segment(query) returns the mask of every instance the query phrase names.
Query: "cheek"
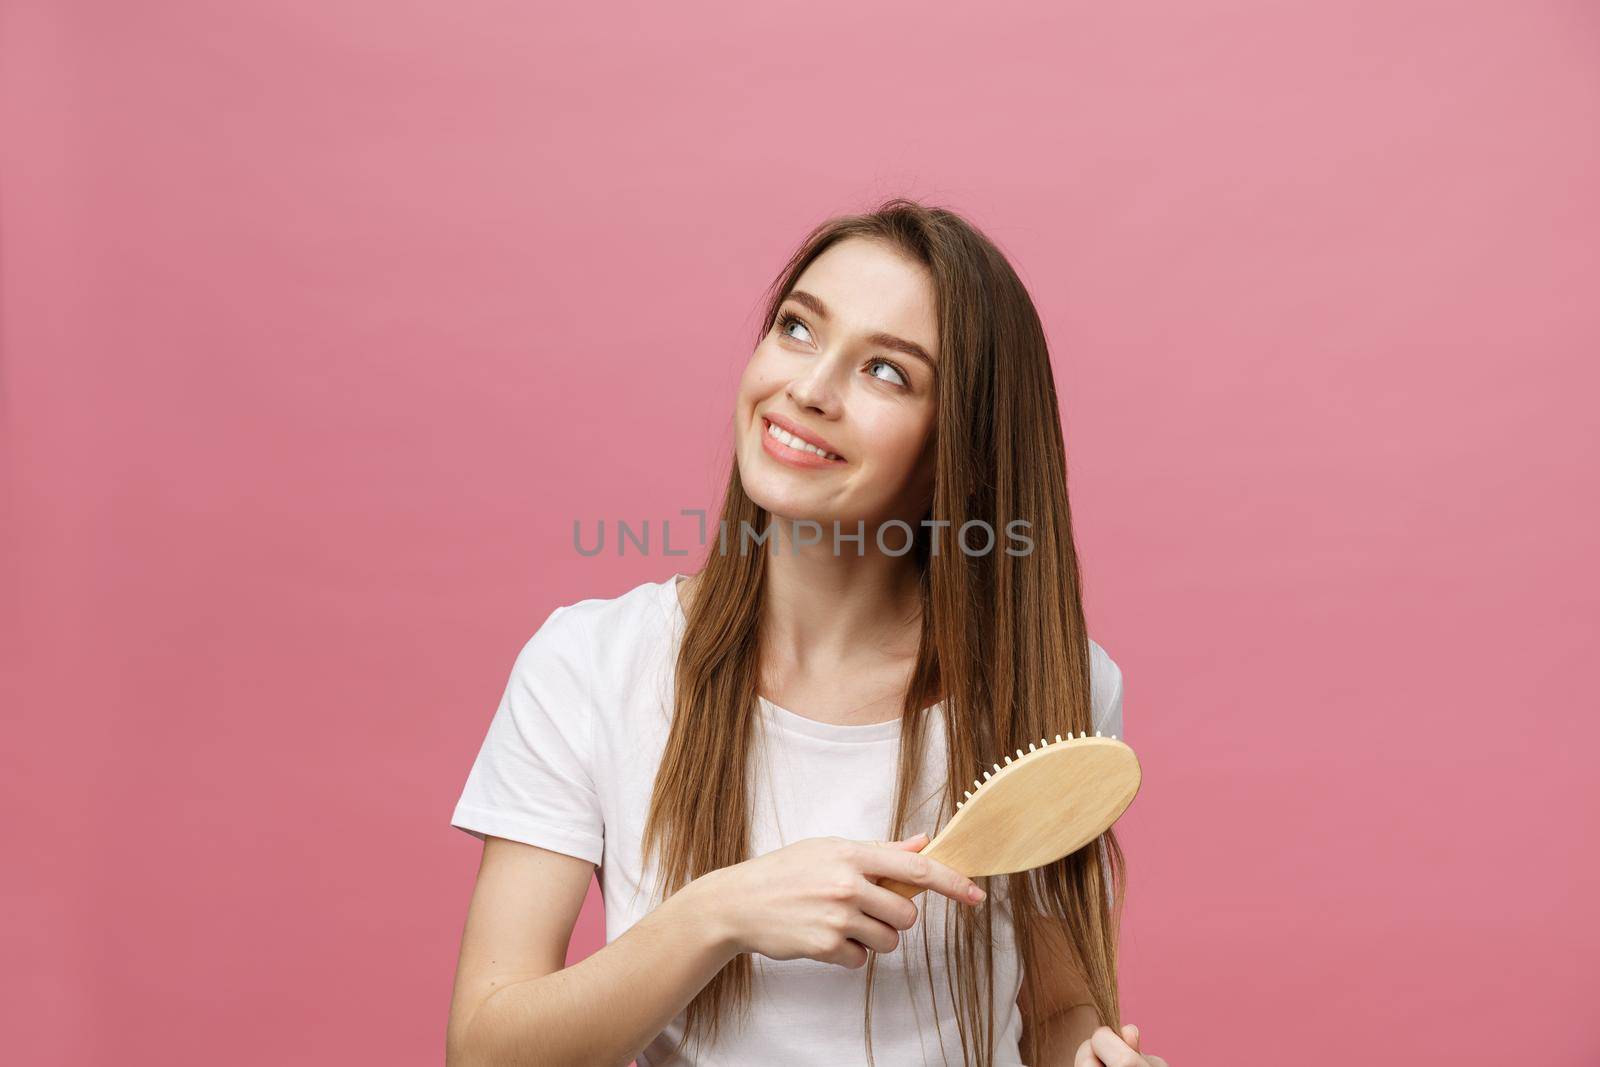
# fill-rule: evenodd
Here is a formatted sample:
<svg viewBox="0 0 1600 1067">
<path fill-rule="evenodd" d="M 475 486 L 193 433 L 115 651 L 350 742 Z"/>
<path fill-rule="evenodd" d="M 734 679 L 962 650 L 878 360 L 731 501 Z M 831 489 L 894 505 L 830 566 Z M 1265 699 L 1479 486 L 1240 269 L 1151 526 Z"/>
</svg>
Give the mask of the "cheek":
<svg viewBox="0 0 1600 1067">
<path fill-rule="evenodd" d="M 739 388 L 741 397 L 748 399 L 763 399 L 782 383 L 782 362 L 765 342 L 753 352 L 742 373 Z"/>
<path fill-rule="evenodd" d="M 858 430 L 863 440 L 871 442 L 869 453 L 873 466 L 887 476 L 904 482 L 921 463 L 928 438 L 930 421 L 924 414 L 897 406 L 877 412 L 858 423 Z"/>
<path fill-rule="evenodd" d="M 754 352 L 742 371 L 738 386 L 733 416 L 733 432 L 742 437 L 754 420 L 754 412 L 760 407 L 764 407 L 783 386 L 784 380 L 780 372 L 780 361 L 775 359 L 764 344 Z"/>
</svg>

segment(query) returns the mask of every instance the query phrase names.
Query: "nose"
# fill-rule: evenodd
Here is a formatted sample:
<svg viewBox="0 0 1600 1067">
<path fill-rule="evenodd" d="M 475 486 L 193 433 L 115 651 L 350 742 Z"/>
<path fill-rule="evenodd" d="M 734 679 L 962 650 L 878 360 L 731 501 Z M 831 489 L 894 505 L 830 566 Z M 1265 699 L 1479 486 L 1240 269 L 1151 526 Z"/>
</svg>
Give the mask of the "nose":
<svg viewBox="0 0 1600 1067">
<path fill-rule="evenodd" d="M 813 361 L 806 372 L 793 378 L 788 386 L 787 395 L 798 407 L 806 409 L 825 417 L 836 415 L 839 404 L 837 385 L 834 379 L 834 360 L 824 358 Z"/>
</svg>

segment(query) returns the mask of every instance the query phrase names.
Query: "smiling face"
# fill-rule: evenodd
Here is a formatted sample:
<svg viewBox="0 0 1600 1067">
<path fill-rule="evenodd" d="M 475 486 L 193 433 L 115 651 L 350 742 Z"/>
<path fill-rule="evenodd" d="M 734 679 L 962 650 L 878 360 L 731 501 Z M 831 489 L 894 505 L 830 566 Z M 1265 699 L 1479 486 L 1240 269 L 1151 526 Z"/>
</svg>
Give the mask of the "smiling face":
<svg viewBox="0 0 1600 1067">
<path fill-rule="evenodd" d="M 914 525 L 925 512 L 932 495 L 935 365 L 939 357 L 935 290 L 927 269 L 884 242 L 854 237 L 835 243 L 808 265 L 780 306 L 775 323 L 753 353 L 741 379 L 734 419 L 736 458 L 743 487 L 753 501 L 774 515 L 829 523 L 837 519 L 851 533 L 857 519 L 866 520 L 869 535 L 876 523 L 896 517 Z M 810 441 L 827 454 L 821 455 L 787 435 Z"/>
</svg>

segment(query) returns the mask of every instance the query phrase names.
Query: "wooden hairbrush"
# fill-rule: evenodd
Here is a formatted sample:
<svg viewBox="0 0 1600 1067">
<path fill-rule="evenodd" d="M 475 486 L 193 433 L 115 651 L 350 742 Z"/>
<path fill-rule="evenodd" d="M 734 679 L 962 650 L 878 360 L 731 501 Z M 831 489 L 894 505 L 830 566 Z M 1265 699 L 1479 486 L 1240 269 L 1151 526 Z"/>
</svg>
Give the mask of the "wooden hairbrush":
<svg viewBox="0 0 1600 1067">
<path fill-rule="evenodd" d="M 1030 743 L 1026 755 L 1018 748 L 1016 760 L 1008 755 L 969 790 L 952 818 L 918 854 L 927 856 L 971 878 L 1017 872 L 1043 866 L 1073 852 L 1100 836 L 1117 820 L 1136 795 L 1143 775 L 1134 750 L 1115 736 L 1104 737 L 1098 732 Z M 924 891 L 926 887 L 886 878 L 879 884 L 909 899 Z"/>
</svg>

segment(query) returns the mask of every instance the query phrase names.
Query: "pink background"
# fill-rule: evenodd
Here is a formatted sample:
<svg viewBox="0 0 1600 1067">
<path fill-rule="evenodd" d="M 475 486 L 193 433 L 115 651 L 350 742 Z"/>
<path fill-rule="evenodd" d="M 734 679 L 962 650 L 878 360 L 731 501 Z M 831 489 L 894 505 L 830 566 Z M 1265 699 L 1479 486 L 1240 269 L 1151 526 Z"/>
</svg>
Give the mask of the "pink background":
<svg viewBox="0 0 1600 1067">
<path fill-rule="evenodd" d="M 3 11 L 0 255 L 5 490 L 4 755 L 3 1058 L 25 1064 L 438 1063 L 458 937 L 480 849 L 447 820 L 519 647 L 552 607 L 691 568 L 683 558 L 578 558 L 572 520 L 660 519 L 714 503 L 728 464 L 727 417 L 764 286 L 812 223 L 898 192 L 961 209 L 1015 257 L 1054 342 L 1092 631 L 1126 671 L 1126 721 L 1148 779 L 1121 828 L 1132 864 L 1124 974 L 1127 1016 L 1176 1067 L 1237 1063 L 1597 1063 L 1596 649 L 1600 352 L 1600 13 L 1587 3 L 1342 2 L 696 5 L 15 2 Z M 592 896 L 572 946 L 575 960 L 601 943 L 599 901 Z"/>
</svg>

